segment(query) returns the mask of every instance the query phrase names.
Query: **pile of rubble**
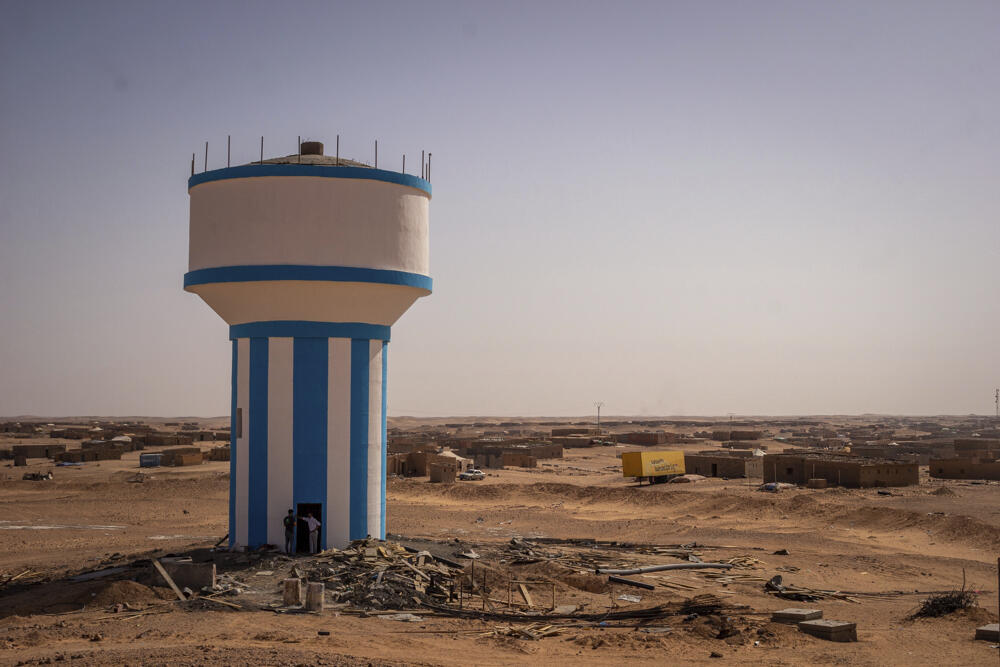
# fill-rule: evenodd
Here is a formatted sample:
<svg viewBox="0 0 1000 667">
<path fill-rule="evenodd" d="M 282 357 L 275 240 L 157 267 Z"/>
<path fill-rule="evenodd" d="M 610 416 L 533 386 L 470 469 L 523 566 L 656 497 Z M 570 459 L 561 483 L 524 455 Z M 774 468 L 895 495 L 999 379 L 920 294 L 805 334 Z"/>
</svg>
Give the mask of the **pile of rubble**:
<svg viewBox="0 0 1000 667">
<path fill-rule="evenodd" d="M 367 610 L 398 610 L 419 608 L 429 602 L 447 602 L 455 598 L 457 581 L 462 573 L 462 567 L 453 561 L 437 558 L 427 551 L 413 551 L 395 543 L 368 539 L 356 541 L 343 550 L 329 549 L 313 556 L 303 576 L 311 582 L 323 582 L 334 604 L 346 604 L 353 608 Z"/>
</svg>

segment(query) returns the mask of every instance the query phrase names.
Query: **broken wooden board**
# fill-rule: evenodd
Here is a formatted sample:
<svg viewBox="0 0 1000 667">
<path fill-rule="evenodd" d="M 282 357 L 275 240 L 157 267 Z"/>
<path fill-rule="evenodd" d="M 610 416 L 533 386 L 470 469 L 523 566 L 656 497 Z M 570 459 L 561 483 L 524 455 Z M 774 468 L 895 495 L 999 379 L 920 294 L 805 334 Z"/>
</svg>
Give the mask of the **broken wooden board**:
<svg viewBox="0 0 1000 667">
<path fill-rule="evenodd" d="M 523 583 L 519 583 L 518 586 L 521 594 L 525 602 L 530 609 L 534 606 L 533 601 L 526 587 Z"/>
<path fill-rule="evenodd" d="M 161 564 L 158 559 L 154 558 L 151 561 L 155 568 L 177 596 L 179 600 L 183 601 L 187 599 L 183 593 Z"/>
</svg>

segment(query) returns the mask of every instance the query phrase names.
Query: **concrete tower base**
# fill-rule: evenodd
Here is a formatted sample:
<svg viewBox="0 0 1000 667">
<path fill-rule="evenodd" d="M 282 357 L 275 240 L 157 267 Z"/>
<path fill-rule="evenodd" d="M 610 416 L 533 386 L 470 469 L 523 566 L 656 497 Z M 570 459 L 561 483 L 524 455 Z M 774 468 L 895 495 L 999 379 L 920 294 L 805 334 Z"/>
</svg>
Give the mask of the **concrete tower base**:
<svg viewBox="0 0 1000 667">
<path fill-rule="evenodd" d="M 322 525 L 318 548 L 343 547 L 352 540 L 368 536 L 385 538 L 386 366 L 389 327 L 369 324 L 304 322 L 258 322 L 232 326 L 232 442 L 230 488 L 230 546 L 255 548 L 265 544 L 284 545 L 283 520 L 289 509 L 298 511 L 303 504 L 320 505 Z"/>
</svg>

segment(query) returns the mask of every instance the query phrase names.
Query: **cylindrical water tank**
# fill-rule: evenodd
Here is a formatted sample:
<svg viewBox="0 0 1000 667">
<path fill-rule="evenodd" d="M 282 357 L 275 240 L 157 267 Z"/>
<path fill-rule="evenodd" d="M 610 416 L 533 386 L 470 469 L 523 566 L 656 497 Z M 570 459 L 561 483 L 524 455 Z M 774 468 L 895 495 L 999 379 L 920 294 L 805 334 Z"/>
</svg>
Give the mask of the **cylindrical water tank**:
<svg viewBox="0 0 1000 667">
<path fill-rule="evenodd" d="M 390 326 L 420 297 L 430 293 L 428 212 L 431 188 L 426 180 L 322 155 L 322 144 L 307 141 L 299 154 L 248 165 L 204 172 L 190 177 L 190 254 L 184 289 L 199 295 L 229 324 L 232 343 L 232 388 L 230 504 L 230 546 L 285 545 L 285 519 L 293 509 L 297 531 L 292 543 L 308 549 L 308 513 L 321 522 L 317 547 L 344 546 L 349 540 L 385 535 L 386 375 Z"/>
</svg>

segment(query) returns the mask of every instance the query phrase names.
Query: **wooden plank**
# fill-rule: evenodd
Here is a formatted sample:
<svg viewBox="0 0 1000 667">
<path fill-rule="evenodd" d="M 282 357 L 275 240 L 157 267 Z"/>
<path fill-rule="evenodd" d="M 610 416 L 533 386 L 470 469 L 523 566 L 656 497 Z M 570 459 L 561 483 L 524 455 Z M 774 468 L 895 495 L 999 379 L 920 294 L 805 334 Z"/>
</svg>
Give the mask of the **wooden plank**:
<svg viewBox="0 0 1000 667">
<path fill-rule="evenodd" d="M 421 577 L 429 581 L 431 578 L 430 576 L 418 569 L 412 565 L 404 559 L 400 559 L 399 562 L 403 563 L 407 567 L 415 573 Z"/>
<path fill-rule="evenodd" d="M 485 607 L 488 607 L 491 612 L 495 612 L 496 610 L 487 592 L 477 585 L 473 584 L 475 586 L 471 589 L 470 594 L 475 594 L 480 596 L 483 601 Z M 416 602 L 420 604 L 419 598 L 415 598 Z"/>
<path fill-rule="evenodd" d="M 173 591 L 177 596 L 179 600 L 184 601 L 186 598 L 183 592 L 178 587 L 159 561 L 155 558 L 153 558 L 152 563 L 162 577 L 169 585 Z"/>
<path fill-rule="evenodd" d="M 488 597 L 488 600 L 505 606 L 518 607 L 526 607 L 528 606 L 525 602 L 510 601 L 499 599 L 498 598 Z"/>
<path fill-rule="evenodd" d="M 243 609 L 240 605 L 226 601 L 221 600 L 214 598 L 204 597 L 201 598 L 215 603 L 220 604 L 236 609 Z"/>
<path fill-rule="evenodd" d="M 523 583 L 519 583 L 518 586 L 521 594 L 530 609 L 534 606 L 532 599 L 526 587 Z"/>
</svg>

